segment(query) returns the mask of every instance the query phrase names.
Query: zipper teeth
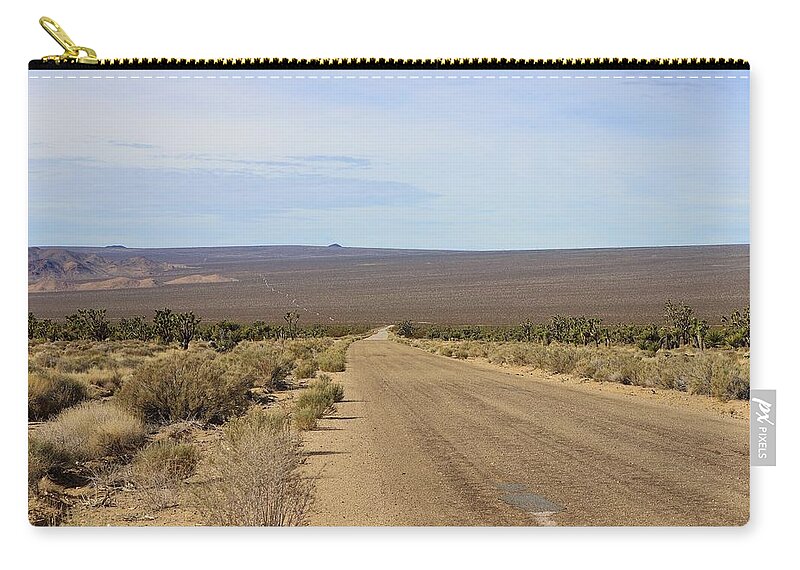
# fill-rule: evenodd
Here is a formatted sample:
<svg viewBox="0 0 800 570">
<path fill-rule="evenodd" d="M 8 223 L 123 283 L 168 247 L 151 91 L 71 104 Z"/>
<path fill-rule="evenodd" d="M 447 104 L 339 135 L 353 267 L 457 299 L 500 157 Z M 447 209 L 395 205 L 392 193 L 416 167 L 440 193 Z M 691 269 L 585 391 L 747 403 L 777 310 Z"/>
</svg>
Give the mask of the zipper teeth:
<svg viewBox="0 0 800 570">
<path fill-rule="evenodd" d="M 359 58 L 301 59 L 277 58 L 231 58 L 209 59 L 143 58 L 99 59 L 99 67 L 120 68 L 249 68 L 272 69 L 392 69 L 396 68 L 441 69 L 609 69 L 749 69 L 749 63 L 743 59 L 721 58 L 669 58 L 647 59 L 625 58 L 534 59 L 481 58 L 427 59 Z M 93 67 L 97 65 L 68 62 L 38 61 L 31 62 L 31 68 L 70 66 Z"/>
</svg>

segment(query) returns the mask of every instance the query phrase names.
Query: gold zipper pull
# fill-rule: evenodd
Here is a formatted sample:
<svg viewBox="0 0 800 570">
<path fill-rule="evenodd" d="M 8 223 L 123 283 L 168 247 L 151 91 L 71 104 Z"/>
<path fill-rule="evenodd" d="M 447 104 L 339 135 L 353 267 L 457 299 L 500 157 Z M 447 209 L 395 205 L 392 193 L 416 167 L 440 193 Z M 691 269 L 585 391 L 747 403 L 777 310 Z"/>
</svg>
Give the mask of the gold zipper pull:
<svg viewBox="0 0 800 570">
<path fill-rule="evenodd" d="M 99 62 L 95 51 L 89 48 L 77 46 L 60 26 L 53 19 L 46 17 L 39 18 L 39 23 L 58 44 L 65 50 L 63 55 L 58 55 L 46 56 L 41 59 L 44 61 L 67 62 L 89 64 L 98 64 Z"/>
</svg>

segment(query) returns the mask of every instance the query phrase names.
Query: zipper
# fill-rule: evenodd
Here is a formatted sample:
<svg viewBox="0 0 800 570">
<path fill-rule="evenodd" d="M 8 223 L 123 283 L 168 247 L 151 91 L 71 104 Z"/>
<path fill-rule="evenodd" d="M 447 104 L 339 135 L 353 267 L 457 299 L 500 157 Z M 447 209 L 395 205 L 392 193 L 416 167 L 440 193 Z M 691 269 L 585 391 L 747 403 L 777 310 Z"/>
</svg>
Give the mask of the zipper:
<svg viewBox="0 0 800 570">
<path fill-rule="evenodd" d="M 47 32 L 64 50 L 64 54 L 47 56 L 29 63 L 29 70 L 66 68 L 71 69 L 89 68 L 140 69 L 396 69 L 404 68 L 421 69 L 583 69 L 652 70 L 690 69 L 703 70 L 750 70 L 747 60 L 727 58 L 659 58 L 655 59 L 617 58 L 541 59 L 473 58 L 433 59 L 341 58 L 317 59 L 259 58 L 184 59 L 168 58 L 132 58 L 100 59 L 93 49 L 76 45 L 55 21 L 47 17 L 43 17 L 38 21 Z"/>
</svg>

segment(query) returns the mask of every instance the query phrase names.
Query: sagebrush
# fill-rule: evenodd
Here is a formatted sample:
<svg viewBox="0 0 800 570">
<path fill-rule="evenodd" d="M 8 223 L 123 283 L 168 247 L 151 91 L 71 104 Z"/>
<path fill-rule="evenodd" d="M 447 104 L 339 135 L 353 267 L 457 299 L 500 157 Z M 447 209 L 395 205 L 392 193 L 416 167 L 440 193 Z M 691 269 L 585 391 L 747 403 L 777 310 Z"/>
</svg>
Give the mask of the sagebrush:
<svg viewBox="0 0 800 570">
<path fill-rule="evenodd" d="M 108 457 L 122 457 L 134 453 L 145 441 L 147 433 L 146 428 L 142 420 L 129 412 L 109 403 L 87 402 L 66 410 L 53 419 L 39 426 L 29 437 L 29 468 L 34 472 L 61 476 L 66 471 L 79 468 L 81 463 Z"/>
<path fill-rule="evenodd" d="M 177 442 L 170 439 L 163 439 L 154 442 L 140 450 L 135 457 L 131 465 L 131 478 L 135 485 L 142 493 L 148 504 L 155 509 L 161 509 L 176 504 L 177 491 L 180 484 L 194 473 L 200 458 L 198 449 L 190 444 Z"/>
<path fill-rule="evenodd" d="M 73 406 L 87 399 L 88 393 L 87 385 L 63 373 L 47 370 L 43 370 L 28 373 L 28 420 L 33 421 L 42 421 L 51 417 L 65 409 Z"/>
<path fill-rule="evenodd" d="M 209 479 L 195 490 L 198 508 L 207 524 L 223 526 L 293 526 L 301 524 L 312 502 L 314 486 L 312 480 L 303 476 L 301 469 L 303 462 L 300 439 L 289 429 L 285 418 L 260 411 L 255 411 L 248 415 L 235 419 L 223 428 L 223 438 L 212 452 L 207 464 Z"/>
<path fill-rule="evenodd" d="M 229 372 L 225 362 L 210 351 L 198 352 L 172 351 L 149 362 L 136 369 L 118 393 L 120 403 L 153 423 L 166 424 L 182 420 L 197 420 L 210 423 L 221 423 L 227 419 L 243 412 L 248 406 L 248 391 L 252 384 L 252 378 L 246 375 Z"/>
</svg>

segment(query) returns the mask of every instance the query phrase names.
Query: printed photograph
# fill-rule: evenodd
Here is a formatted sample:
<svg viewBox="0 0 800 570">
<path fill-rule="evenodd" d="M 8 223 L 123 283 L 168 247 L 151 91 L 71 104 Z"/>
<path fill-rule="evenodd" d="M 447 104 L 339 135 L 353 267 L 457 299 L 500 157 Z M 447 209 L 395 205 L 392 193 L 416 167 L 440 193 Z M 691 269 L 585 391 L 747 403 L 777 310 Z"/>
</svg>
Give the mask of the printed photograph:
<svg viewBox="0 0 800 570">
<path fill-rule="evenodd" d="M 444 69 L 98 69 L 29 70 L 28 313 L 28 506 L 32 526 L 741 526 L 749 520 L 750 291 L 748 71 Z"/>
</svg>

